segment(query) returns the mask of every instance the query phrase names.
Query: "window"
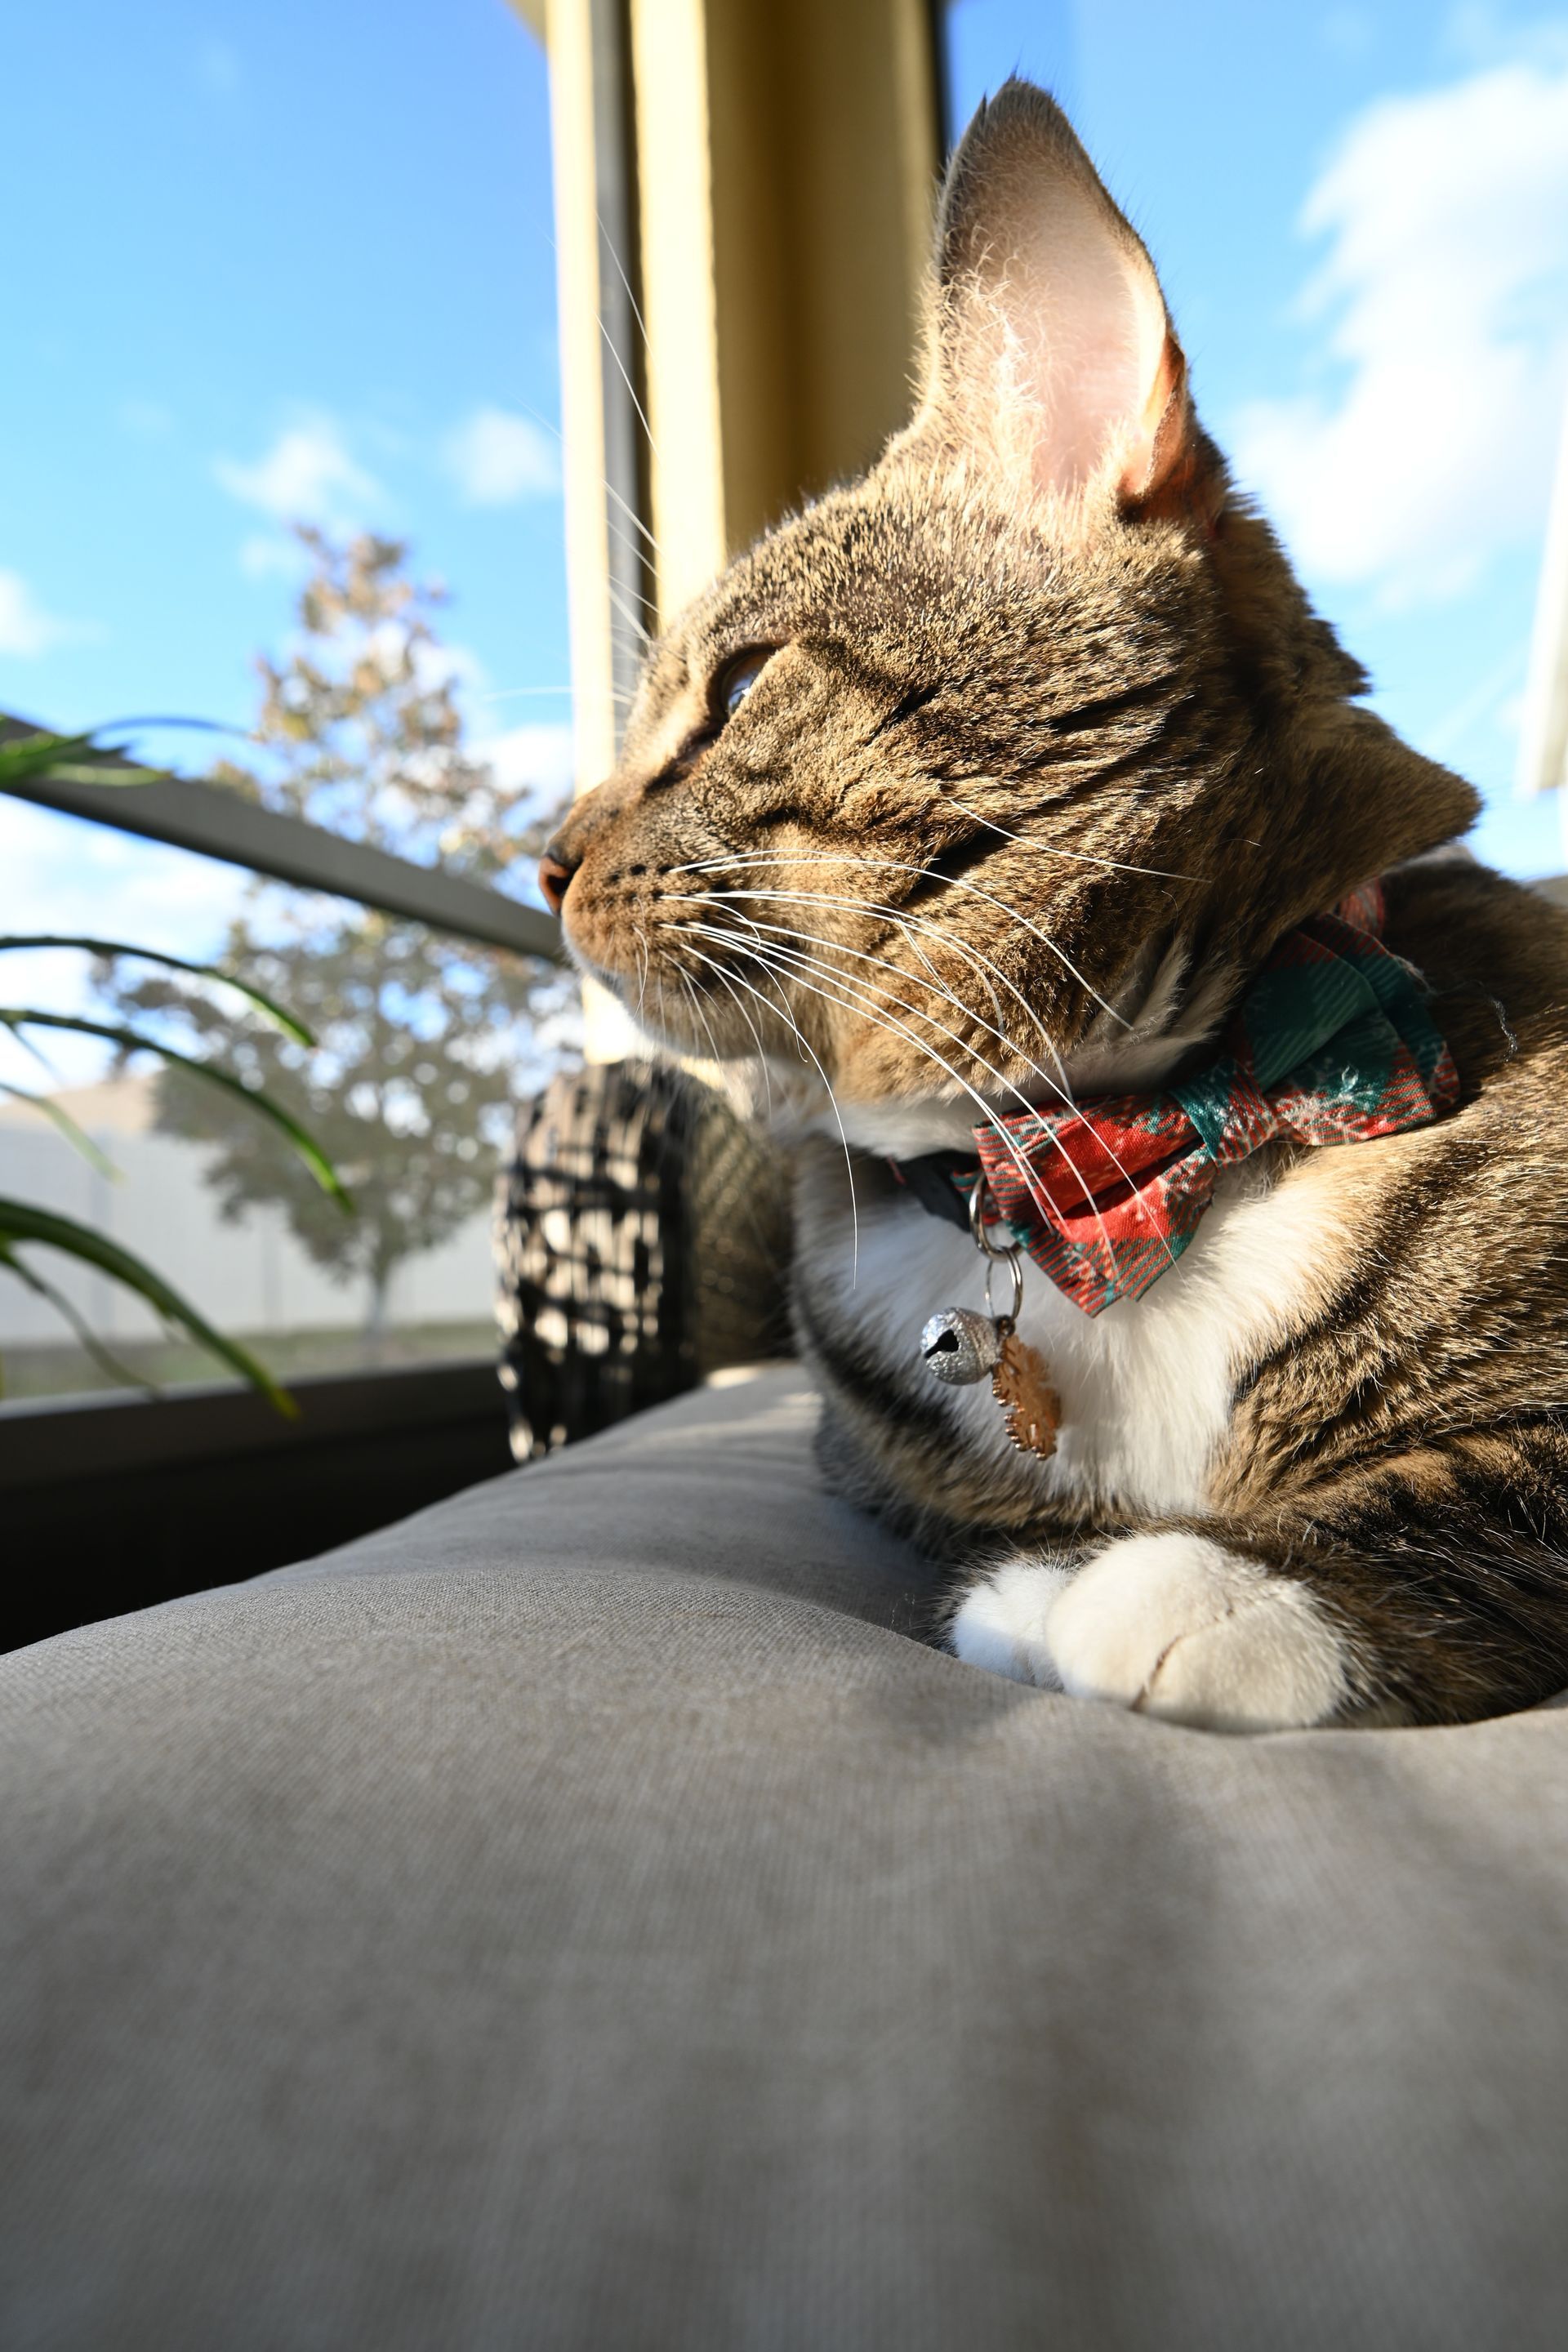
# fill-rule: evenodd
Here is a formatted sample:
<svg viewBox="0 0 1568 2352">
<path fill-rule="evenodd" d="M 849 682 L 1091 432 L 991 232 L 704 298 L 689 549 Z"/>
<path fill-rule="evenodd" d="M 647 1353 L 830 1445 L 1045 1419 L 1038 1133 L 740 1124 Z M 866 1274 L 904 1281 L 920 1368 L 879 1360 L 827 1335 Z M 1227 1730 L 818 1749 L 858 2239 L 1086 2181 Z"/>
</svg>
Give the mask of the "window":
<svg viewBox="0 0 1568 2352">
<path fill-rule="evenodd" d="M 50 792 L 55 807 L 0 797 L 0 931 L 111 938 L 247 972 L 312 1022 L 323 1050 L 309 1058 L 231 993 L 144 962 L 107 966 L 63 950 L 0 958 L 0 997 L 153 1034 L 261 1081 L 325 1141 L 361 1211 L 342 1218 L 275 1129 L 209 1085 L 97 1037 L 37 1029 L 0 1039 L 0 1083 L 50 1097 L 99 1157 L 15 1094 L 0 1098 L 0 1188 L 85 1221 L 133 1249 L 280 1376 L 492 1352 L 488 1191 L 516 1096 L 573 1040 L 563 987 L 539 958 L 554 935 L 532 898 L 528 828 L 568 788 L 572 768 L 546 65 L 540 42 L 494 0 L 459 0 L 438 12 L 245 10 L 227 31 L 167 16 L 150 27 L 102 11 L 91 42 L 47 12 L 18 30 L 17 73 L 37 89 L 69 88 L 75 166 L 64 184 L 49 161 L 59 123 L 34 109 L 7 146 L 18 186 L 5 251 L 13 362 L 0 380 L 0 446 L 14 454 L 0 530 L 0 708 L 64 730 L 149 710 L 188 714 L 242 732 L 134 729 L 137 757 L 227 782 Z M 221 1378 L 221 1369 L 106 1277 L 38 1250 L 29 1258 L 131 1375 L 164 1382 Z M 109 1371 L 45 1298 L 0 1280 L 0 1357 L 13 1398 L 102 1386 Z M 315 637 L 298 603 L 313 574 L 349 600 Z M 409 554 L 374 572 L 351 551 L 397 543 Z M 439 574 L 449 602 L 406 601 Z M 95 805 L 111 826 L 64 813 Z"/>
</svg>

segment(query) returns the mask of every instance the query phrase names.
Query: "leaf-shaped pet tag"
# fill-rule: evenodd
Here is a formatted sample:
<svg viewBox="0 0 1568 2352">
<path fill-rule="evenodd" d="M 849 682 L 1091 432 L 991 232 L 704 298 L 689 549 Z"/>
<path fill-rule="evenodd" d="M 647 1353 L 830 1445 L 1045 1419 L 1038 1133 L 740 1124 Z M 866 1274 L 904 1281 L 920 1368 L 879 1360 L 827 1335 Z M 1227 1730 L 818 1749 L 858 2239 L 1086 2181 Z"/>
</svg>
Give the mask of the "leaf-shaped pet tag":
<svg viewBox="0 0 1568 2352">
<path fill-rule="evenodd" d="M 992 1374 L 993 1393 L 1004 1409 L 1008 1434 L 1016 1447 L 1047 1459 L 1055 1453 L 1061 1417 L 1060 1400 L 1051 1384 L 1047 1365 L 1036 1350 L 1019 1339 L 1016 1330 L 1005 1334 L 1001 1357 Z"/>
</svg>

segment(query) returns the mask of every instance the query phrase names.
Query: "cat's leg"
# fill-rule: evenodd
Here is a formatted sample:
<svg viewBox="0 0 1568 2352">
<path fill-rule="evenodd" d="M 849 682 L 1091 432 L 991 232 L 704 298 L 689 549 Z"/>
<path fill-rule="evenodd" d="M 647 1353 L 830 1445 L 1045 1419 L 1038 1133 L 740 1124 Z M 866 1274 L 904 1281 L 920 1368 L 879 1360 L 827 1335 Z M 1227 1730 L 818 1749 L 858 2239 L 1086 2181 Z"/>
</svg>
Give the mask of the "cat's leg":
<svg viewBox="0 0 1568 2352">
<path fill-rule="evenodd" d="M 992 1567 L 964 1595 L 951 1622 L 949 1643 L 961 1658 L 1047 1687 L 1214 1729 L 1258 1730 L 1343 1722 L 1459 1721 L 1529 1704 L 1568 1685 L 1568 1450 L 1554 1423 L 1456 1440 L 1316 1497 L 1298 1499 L 1268 1519 L 1195 1522 L 1129 1533 L 1089 1550 L 1075 1574 L 1059 1553 L 1021 1553 Z"/>
</svg>

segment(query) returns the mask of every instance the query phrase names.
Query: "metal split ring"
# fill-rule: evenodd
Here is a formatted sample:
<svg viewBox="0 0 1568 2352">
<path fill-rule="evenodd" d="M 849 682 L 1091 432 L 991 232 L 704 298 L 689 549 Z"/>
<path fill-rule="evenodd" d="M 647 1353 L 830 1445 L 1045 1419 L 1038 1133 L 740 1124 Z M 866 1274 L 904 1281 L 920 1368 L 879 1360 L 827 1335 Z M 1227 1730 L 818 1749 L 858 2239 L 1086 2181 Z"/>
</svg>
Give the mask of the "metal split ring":
<svg viewBox="0 0 1568 2352">
<path fill-rule="evenodd" d="M 994 1319 L 1016 1325 L 1021 1307 L 1024 1289 L 1020 1252 L 1016 1243 L 997 1247 L 985 1234 L 982 1210 L 986 1189 L 986 1178 L 982 1172 L 970 1195 L 969 1222 L 972 1235 L 985 1259 L 985 1307 Z M 1006 1262 L 1011 1274 L 1013 1292 L 1011 1307 L 1005 1317 L 997 1317 L 992 1293 L 994 1267 L 997 1262 Z"/>
</svg>

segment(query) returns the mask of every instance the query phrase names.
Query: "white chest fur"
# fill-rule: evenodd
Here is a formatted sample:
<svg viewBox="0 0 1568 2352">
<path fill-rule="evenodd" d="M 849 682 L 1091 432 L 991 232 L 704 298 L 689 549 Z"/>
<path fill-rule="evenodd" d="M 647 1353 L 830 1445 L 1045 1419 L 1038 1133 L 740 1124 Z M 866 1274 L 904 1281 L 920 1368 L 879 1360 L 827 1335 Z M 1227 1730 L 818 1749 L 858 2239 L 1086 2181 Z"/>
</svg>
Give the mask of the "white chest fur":
<svg viewBox="0 0 1568 2352">
<path fill-rule="evenodd" d="M 1226 1427 L 1236 1371 L 1309 1307 L 1331 1244 L 1321 1188 L 1299 1177 L 1264 1188 L 1244 1168 L 1226 1176 L 1188 1250 L 1144 1295 L 1089 1318 L 1026 1260 L 1020 1335 L 1046 1359 L 1064 1409 L 1057 1452 L 1039 1470 L 1046 1491 L 1132 1512 L 1182 1514 L 1203 1510 L 1210 1471 Z M 984 1306 L 984 1265 L 966 1234 L 903 1200 L 861 1214 L 858 1279 L 841 1291 L 842 1308 L 897 1361 L 914 1364 L 926 1317 L 944 1307 Z M 974 1448 L 1005 1455 L 1008 1443 L 989 1384 L 949 1391 Z M 1000 1268 L 996 1301 L 1008 1297 L 1007 1277 Z"/>
</svg>

